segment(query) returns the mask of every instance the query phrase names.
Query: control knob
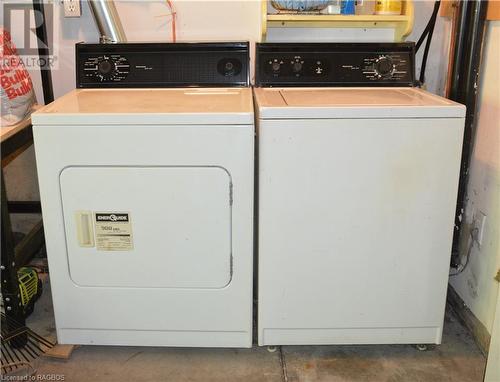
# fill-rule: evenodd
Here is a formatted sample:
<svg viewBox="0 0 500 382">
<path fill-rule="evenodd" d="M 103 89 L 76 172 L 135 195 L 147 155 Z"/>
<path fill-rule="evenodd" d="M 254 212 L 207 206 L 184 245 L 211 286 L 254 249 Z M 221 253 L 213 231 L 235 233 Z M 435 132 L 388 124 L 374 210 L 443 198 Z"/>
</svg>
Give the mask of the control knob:
<svg viewBox="0 0 500 382">
<path fill-rule="evenodd" d="M 395 70 L 395 66 L 392 59 L 390 57 L 386 56 L 381 56 L 376 60 L 375 65 L 375 73 L 378 78 L 386 78 L 392 76 Z"/>
<path fill-rule="evenodd" d="M 292 69 L 293 73 L 294 73 L 298 76 L 300 73 L 302 71 L 304 62 L 300 56 L 296 56 L 292 62 L 291 61 Z"/>
<path fill-rule="evenodd" d="M 84 64 L 84 70 L 88 73 L 87 76 L 91 76 L 101 82 L 120 81 L 124 79 L 130 73 L 130 66 L 127 59 L 125 57 L 117 55 L 102 55 L 104 56 L 93 57 L 89 57 Z"/>
<path fill-rule="evenodd" d="M 275 59 L 270 60 L 269 63 L 271 71 L 274 75 L 279 75 L 279 74 L 281 70 L 281 66 L 283 62 L 275 58 Z"/>
<path fill-rule="evenodd" d="M 242 68 L 242 63 L 240 60 L 233 58 L 226 58 L 219 60 L 217 66 L 218 73 L 226 77 L 236 76 L 237 75 L 241 72 Z"/>
<path fill-rule="evenodd" d="M 116 69 L 115 64 L 114 62 L 109 59 L 105 59 L 101 61 L 100 61 L 97 69 L 99 74 L 103 76 L 104 77 L 108 76 Z"/>
<path fill-rule="evenodd" d="M 292 69 L 294 73 L 298 73 L 302 70 L 303 64 L 300 62 L 295 62 L 292 67 Z"/>
</svg>

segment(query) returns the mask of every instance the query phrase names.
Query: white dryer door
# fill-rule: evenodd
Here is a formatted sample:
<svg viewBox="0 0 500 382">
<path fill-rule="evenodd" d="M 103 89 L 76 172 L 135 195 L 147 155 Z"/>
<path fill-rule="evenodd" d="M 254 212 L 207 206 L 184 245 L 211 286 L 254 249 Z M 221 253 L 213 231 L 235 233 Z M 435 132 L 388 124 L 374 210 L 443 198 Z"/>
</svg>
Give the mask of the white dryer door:
<svg viewBox="0 0 500 382">
<path fill-rule="evenodd" d="M 231 280 L 231 181 L 229 173 L 221 167 L 68 167 L 61 172 L 60 181 L 70 277 L 76 285 L 90 287 L 149 287 L 172 288 L 224 288 Z"/>
</svg>

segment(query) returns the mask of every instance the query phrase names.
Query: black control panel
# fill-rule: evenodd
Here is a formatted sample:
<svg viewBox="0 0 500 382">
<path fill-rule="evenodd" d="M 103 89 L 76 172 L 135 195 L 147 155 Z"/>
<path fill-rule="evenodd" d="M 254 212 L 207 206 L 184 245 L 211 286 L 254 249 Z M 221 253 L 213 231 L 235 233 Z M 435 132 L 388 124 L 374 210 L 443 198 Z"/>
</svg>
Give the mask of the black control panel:
<svg viewBox="0 0 500 382">
<path fill-rule="evenodd" d="M 413 86 L 415 81 L 414 74 L 415 50 L 414 43 L 263 43 L 256 46 L 256 85 L 264 87 L 277 86 Z"/>
<path fill-rule="evenodd" d="M 94 44 L 80 43 L 76 44 L 76 87 L 81 88 L 178 87 L 218 87 L 249 86 L 249 43 L 243 42 L 239 43 L 140 43 Z"/>
</svg>

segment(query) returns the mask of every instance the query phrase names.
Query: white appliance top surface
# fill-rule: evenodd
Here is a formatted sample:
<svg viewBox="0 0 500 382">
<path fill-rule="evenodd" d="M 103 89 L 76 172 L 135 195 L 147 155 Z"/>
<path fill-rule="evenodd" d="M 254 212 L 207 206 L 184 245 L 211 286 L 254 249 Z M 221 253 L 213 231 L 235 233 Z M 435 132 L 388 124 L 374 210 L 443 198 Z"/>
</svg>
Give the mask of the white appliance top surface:
<svg viewBox="0 0 500 382">
<path fill-rule="evenodd" d="M 260 117 L 265 119 L 334 118 L 399 118 L 410 117 L 414 118 L 439 117 L 452 117 L 459 118 L 465 116 L 465 106 L 417 88 L 366 88 L 258 88 L 254 89 Z"/>
<path fill-rule="evenodd" d="M 98 124 L 102 123 L 113 124 L 253 124 L 253 108 L 252 93 L 250 88 L 193 88 L 163 89 L 78 89 L 70 92 L 34 113 L 32 119 L 34 124 L 60 124 L 65 123 Z"/>
</svg>

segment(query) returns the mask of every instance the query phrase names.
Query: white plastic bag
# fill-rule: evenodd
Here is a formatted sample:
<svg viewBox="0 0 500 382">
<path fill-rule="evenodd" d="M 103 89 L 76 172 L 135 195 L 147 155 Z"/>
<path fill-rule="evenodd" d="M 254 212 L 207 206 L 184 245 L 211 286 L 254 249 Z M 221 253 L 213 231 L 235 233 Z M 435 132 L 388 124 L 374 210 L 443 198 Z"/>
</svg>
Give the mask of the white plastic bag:
<svg viewBox="0 0 500 382">
<path fill-rule="evenodd" d="M 0 89 L 1 105 L 1 126 L 7 126 L 15 124 L 28 117 L 36 100 L 31 79 L 20 58 L 17 53 L 16 47 L 12 44 L 10 33 L 6 30 L 0 27 L 0 79 L 1 85 Z"/>
</svg>

